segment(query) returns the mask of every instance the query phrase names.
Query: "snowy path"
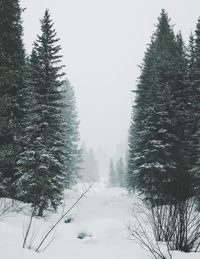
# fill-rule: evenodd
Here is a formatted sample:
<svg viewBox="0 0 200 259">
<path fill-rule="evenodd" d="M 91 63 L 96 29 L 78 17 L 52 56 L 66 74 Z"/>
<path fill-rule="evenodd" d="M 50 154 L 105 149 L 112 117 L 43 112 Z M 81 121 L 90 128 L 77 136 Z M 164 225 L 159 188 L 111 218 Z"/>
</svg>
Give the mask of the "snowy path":
<svg viewBox="0 0 200 259">
<path fill-rule="evenodd" d="M 127 230 L 125 225 L 129 220 L 132 201 L 128 197 L 126 191 L 119 189 L 106 189 L 103 184 L 97 184 L 87 195 L 72 213 L 75 218 L 75 221 L 69 224 L 61 224 L 58 231 L 59 235 L 54 243 L 48 251 L 47 250 L 48 257 L 41 257 L 44 258 L 48 258 L 54 253 L 56 257 L 58 249 L 60 252 L 59 259 L 69 258 L 72 259 L 111 259 L 133 258 L 134 253 L 136 258 L 142 258 L 143 251 L 134 248 L 133 242 L 127 239 Z M 81 240 L 77 238 L 77 234 L 81 232 L 87 232 L 93 236 Z M 135 255 L 136 249 L 138 254 Z"/>
<path fill-rule="evenodd" d="M 14 214 L 10 217 L 0 221 L 0 253 L 2 259 L 147 259 L 152 257 L 138 245 L 128 239 L 128 235 L 126 226 L 129 222 L 131 218 L 131 209 L 133 205 L 133 201 L 123 189 L 107 189 L 103 183 L 95 186 L 71 213 L 75 220 L 68 224 L 63 222 L 59 224 L 54 235 L 55 239 L 51 245 L 43 253 L 36 253 L 32 250 L 22 249 L 23 231 L 23 225 L 25 221 L 25 214 Z M 43 235 L 47 231 L 49 226 L 55 222 L 59 217 L 59 215 L 54 215 L 45 221 L 36 221 L 34 229 L 40 230 Z M 80 187 L 66 194 L 66 210 L 73 202 L 84 190 Z M 190 258 L 195 259 L 200 258 L 198 254 L 192 255 L 179 253 L 173 258 L 180 259 Z M 82 232 L 87 232 L 92 236 L 82 239 L 78 239 L 77 235 Z M 40 238 L 37 236 L 34 241 L 38 243 Z"/>
</svg>

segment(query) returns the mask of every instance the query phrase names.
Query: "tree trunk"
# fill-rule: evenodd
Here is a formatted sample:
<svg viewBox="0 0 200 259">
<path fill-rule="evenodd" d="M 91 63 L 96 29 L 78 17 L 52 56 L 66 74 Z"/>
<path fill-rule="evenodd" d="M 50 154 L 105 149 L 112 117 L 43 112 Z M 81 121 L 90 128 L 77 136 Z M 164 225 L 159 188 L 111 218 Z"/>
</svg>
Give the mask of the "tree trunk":
<svg viewBox="0 0 200 259">
<path fill-rule="evenodd" d="M 39 217 L 43 217 L 43 213 L 44 209 L 43 206 L 40 206 L 38 212 L 37 216 Z"/>
</svg>

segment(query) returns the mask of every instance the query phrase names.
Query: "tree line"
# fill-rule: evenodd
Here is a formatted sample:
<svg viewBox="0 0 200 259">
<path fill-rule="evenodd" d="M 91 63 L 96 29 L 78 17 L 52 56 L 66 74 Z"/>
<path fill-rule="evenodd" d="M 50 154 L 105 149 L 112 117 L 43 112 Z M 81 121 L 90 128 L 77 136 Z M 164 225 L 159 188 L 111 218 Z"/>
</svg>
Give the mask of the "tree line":
<svg viewBox="0 0 200 259">
<path fill-rule="evenodd" d="M 79 174 L 79 165 L 81 158 L 81 152 L 79 146 L 79 134 L 78 129 L 79 123 L 76 109 L 75 96 L 73 88 L 65 78 L 64 67 L 62 63 L 61 47 L 48 9 L 46 9 L 44 16 L 41 20 L 41 31 L 34 41 L 32 51 L 30 55 L 26 53 L 23 42 L 23 29 L 21 17 L 22 11 L 18 0 L 0 0 L 0 7 L 0 116 L 0 197 L 17 199 L 31 204 L 38 216 L 42 216 L 45 209 L 52 209 L 56 210 L 62 199 L 64 188 L 68 188 L 77 181 Z"/>
<path fill-rule="evenodd" d="M 94 150 L 91 148 L 88 149 L 86 145 L 83 143 L 81 147 L 82 155 L 81 171 L 80 176 L 82 181 L 87 183 L 96 182 L 98 181 L 99 177 L 99 164 L 96 158 L 96 156 Z"/>
<path fill-rule="evenodd" d="M 121 157 L 115 162 L 113 158 L 111 160 L 110 158 L 109 171 L 109 186 L 112 187 L 124 187 L 128 186 L 126 184 L 127 170 L 127 166 L 124 162 L 124 159 Z"/>
</svg>

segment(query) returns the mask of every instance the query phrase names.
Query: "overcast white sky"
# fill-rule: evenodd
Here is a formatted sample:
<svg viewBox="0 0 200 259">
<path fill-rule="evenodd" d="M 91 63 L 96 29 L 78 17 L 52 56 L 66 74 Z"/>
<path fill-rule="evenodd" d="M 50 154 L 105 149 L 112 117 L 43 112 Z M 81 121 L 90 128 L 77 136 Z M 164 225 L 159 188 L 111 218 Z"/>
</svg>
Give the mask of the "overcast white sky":
<svg viewBox="0 0 200 259">
<path fill-rule="evenodd" d="M 167 10 L 175 27 L 175 31 L 182 30 L 185 40 L 195 27 L 197 20 L 200 15 L 200 0 L 102 0 L 22 0 L 22 6 L 27 8 L 23 16 L 25 29 L 24 32 L 26 47 L 30 51 L 32 43 L 40 29 L 39 19 L 43 16 L 45 8 L 49 8 L 52 14 L 56 29 L 60 38 L 64 56 L 63 62 L 66 66 L 66 73 L 68 78 L 75 88 L 80 121 L 81 136 L 88 146 L 95 148 L 102 147 L 112 155 L 122 139 L 126 139 L 130 121 L 131 103 L 131 91 L 135 86 L 139 70 L 137 66 L 141 63 L 146 48 L 146 44 L 148 44 L 156 22 L 162 8 Z"/>
</svg>

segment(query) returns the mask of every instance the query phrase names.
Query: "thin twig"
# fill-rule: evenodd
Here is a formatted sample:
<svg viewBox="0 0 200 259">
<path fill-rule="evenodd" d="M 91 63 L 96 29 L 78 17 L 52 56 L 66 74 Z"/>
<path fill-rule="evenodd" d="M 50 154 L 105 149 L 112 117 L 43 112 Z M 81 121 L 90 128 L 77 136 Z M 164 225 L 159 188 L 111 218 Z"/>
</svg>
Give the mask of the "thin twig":
<svg viewBox="0 0 200 259">
<path fill-rule="evenodd" d="M 43 244 L 46 239 L 53 230 L 60 222 L 76 205 L 85 195 L 94 185 L 96 183 L 94 183 L 90 185 L 86 190 L 76 201 L 61 217 L 60 218 L 52 227 L 46 234 L 38 246 L 36 250 L 36 252 L 38 252 L 40 248 Z"/>
</svg>

